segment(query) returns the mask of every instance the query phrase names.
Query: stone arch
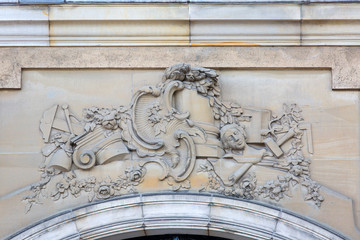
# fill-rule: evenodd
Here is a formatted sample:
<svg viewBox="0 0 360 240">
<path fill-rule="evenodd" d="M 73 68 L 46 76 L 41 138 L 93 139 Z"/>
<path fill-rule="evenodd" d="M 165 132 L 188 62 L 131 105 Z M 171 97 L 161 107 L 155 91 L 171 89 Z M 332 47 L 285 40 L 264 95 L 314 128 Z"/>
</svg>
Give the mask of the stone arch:
<svg viewBox="0 0 360 240">
<path fill-rule="evenodd" d="M 173 193 L 158 193 L 154 194 L 136 194 L 94 203 L 60 213 L 33 225 L 7 238 L 10 239 L 122 239 L 152 235 L 171 234 L 186 234 L 216 236 L 231 239 L 243 239 L 247 240 L 258 239 L 303 239 L 346 239 L 345 237 L 333 230 L 316 222 L 285 210 L 254 201 L 250 201 L 211 194 Z"/>
</svg>

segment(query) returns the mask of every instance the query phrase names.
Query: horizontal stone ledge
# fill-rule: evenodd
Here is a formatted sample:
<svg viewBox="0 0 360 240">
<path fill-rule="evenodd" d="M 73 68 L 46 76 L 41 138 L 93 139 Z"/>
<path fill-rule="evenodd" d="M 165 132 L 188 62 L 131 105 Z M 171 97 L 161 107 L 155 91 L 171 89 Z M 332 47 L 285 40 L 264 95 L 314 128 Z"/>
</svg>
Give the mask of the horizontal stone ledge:
<svg viewBox="0 0 360 240">
<path fill-rule="evenodd" d="M 21 89 L 21 69 L 32 68 L 58 69 L 75 68 L 93 69 L 104 68 L 165 68 L 173 64 L 184 62 L 196 66 L 200 61 L 203 67 L 216 68 L 232 68 L 249 69 L 253 68 L 280 69 L 284 68 L 301 69 L 331 69 L 332 75 L 332 89 L 337 90 L 344 89 L 355 90 L 360 89 L 360 47 L 354 47 L 203 47 L 160 47 L 109 47 L 105 48 L 97 47 L 60 47 L 44 48 L 40 47 L 26 48 L 0 48 L 0 88 L 7 89 Z"/>
<path fill-rule="evenodd" d="M 225 4 L 192 4 L 188 2 L 176 1 L 180 4 L 158 4 L 108 5 L 73 5 L 69 4 L 55 5 L 0 6 L 0 46 L 306 46 L 360 46 L 360 4 L 243 4 L 239 5 Z"/>
<path fill-rule="evenodd" d="M 195 3 L 202 4 L 206 3 L 219 4 L 255 4 L 260 3 L 279 4 L 288 3 L 301 4 L 324 3 L 358 3 L 358 0 L 223 0 L 225 1 L 219 0 L 0 0 L 0 4 L 48 4 L 46 5 L 55 4 L 77 3 L 82 4 L 112 4 L 110 3 L 118 4 L 122 3 L 126 4 L 133 3 Z"/>
</svg>

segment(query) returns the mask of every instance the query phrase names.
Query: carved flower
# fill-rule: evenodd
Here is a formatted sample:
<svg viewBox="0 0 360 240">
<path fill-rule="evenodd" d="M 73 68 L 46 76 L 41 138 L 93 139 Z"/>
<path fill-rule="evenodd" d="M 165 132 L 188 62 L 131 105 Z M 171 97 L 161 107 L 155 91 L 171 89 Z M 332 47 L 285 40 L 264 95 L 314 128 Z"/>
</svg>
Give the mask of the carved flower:
<svg viewBox="0 0 360 240">
<path fill-rule="evenodd" d="M 68 192 L 70 186 L 69 182 L 66 181 L 66 179 L 62 179 L 60 182 L 56 183 L 55 190 L 55 192 L 51 194 L 52 199 L 55 201 L 57 201 L 62 195 L 62 198 L 66 198 L 67 197 L 69 193 Z"/>
<path fill-rule="evenodd" d="M 315 182 L 308 177 L 304 177 L 303 180 L 302 185 L 306 187 L 308 192 L 306 196 L 305 195 L 305 200 L 308 201 L 310 200 L 313 201 L 319 208 L 324 200 L 325 200 L 323 196 L 319 193 L 320 187 L 320 185 Z"/>
<path fill-rule="evenodd" d="M 69 183 L 63 180 L 63 181 L 57 183 L 56 186 L 57 189 L 59 193 L 63 194 L 66 193 L 70 185 Z"/>
<path fill-rule="evenodd" d="M 84 109 L 83 112 L 83 117 L 86 122 L 90 122 L 94 120 L 95 114 L 94 112 L 89 109 Z"/>
<path fill-rule="evenodd" d="M 86 182 L 85 180 L 85 182 L 84 185 L 85 183 L 84 189 L 86 192 L 90 192 L 95 186 L 96 182 L 96 178 L 94 177 L 89 177 Z M 83 182 L 82 185 L 83 187 Z"/>
<path fill-rule="evenodd" d="M 78 183 L 78 181 L 74 180 L 73 179 L 70 183 L 70 192 L 73 196 L 78 197 L 80 195 L 81 189 Z"/>
<path fill-rule="evenodd" d="M 129 168 L 125 170 L 125 174 L 126 178 L 130 183 L 131 181 L 131 185 L 136 186 L 140 184 L 143 180 L 143 178 L 145 174 L 145 169 L 141 167 L 137 169 L 131 169 Z"/>
<path fill-rule="evenodd" d="M 102 125 L 105 129 L 112 130 L 113 130 L 117 129 L 118 125 L 113 114 L 112 114 L 105 116 L 103 120 Z"/>
<path fill-rule="evenodd" d="M 290 173 L 296 176 L 298 176 L 302 175 L 303 171 L 303 167 L 298 165 L 296 165 L 292 167 L 290 171 Z"/>
<path fill-rule="evenodd" d="M 190 65 L 181 63 L 183 64 L 178 64 L 166 69 L 165 74 L 163 79 L 165 80 L 169 79 L 174 80 L 178 80 L 182 81 L 185 80 L 186 74 L 187 73 L 190 71 Z"/>
<path fill-rule="evenodd" d="M 252 199 L 254 196 L 254 192 L 256 188 L 256 178 L 254 176 L 250 176 L 250 177 L 244 179 L 240 184 L 240 189 L 242 189 L 241 193 L 242 193 L 243 198 L 250 199 Z"/>
<path fill-rule="evenodd" d="M 181 182 L 176 182 L 174 178 L 172 177 L 168 177 L 167 179 L 167 183 L 171 186 L 173 191 L 177 191 L 181 189 L 190 189 L 191 187 L 191 185 L 190 180 L 187 179 Z"/>
<path fill-rule="evenodd" d="M 121 119 L 126 115 L 127 109 L 126 107 L 122 106 L 121 106 L 115 109 L 114 119 L 115 118 L 117 120 Z"/>
<path fill-rule="evenodd" d="M 110 182 L 101 182 L 100 184 L 95 186 L 94 190 L 96 193 L 96 197 L 99 199 L 107 199 L 114 195 L 115 191 L 112 185 L 114 185 Z"/>
<path fill-rule="evenodd" d="M 87 184 L 87 182 L 83 179 L 78 182 L 78 187 L 82 189 L 85 189 Z"/>
<path fill-rule="evenodd" d="M 210 189 L 219 190 L 219 191 L 223 190 L 225 189 L 222 189 L 220 190 L 221 186 L 220 182 L 217 178 L 212 175 L 214 174 L 210 174 L 209 177 L 209 185 Z"/>
<path fill-rule="evenodd" d="M 273 180 L 267 181 L 267 183 L 263 186 L 262 187 L 260 191 L 263 195 L 264 197 L 268 197 L 271 199 L 278 201 L 283 198 L 285 193 L 288 189 L 288 181 L 282 176 L 278 176 L 278 180 Z"/>
<path fill-rule="evenodd" d="M 100 108 L 102 109 L 98 110 L 98 113 L 102 115 L 103 116 L 109 115 L 111 111 L 107 108 Z"/>
</svg>

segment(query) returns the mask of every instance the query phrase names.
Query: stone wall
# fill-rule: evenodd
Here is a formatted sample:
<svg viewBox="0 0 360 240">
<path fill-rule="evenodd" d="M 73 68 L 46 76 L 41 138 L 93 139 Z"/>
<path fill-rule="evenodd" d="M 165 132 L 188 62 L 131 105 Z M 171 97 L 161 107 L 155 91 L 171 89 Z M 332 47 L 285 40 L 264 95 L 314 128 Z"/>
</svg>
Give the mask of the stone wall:
<svg viewBox="0 0 360 240">
<path fill-rule="evenodd" d="M 164 4 L 77 4 L 11 5 L 7 2 L 0 6 L 0 145 L 0 210 L 0 238 L 28 239 L 73 238 L 90 239 L 115 236 L 119 238 L 172 233 L 169 229 L 178 229 L 177 233 L 186 233 L 237 238 L 264 239 L 271 237 L 279 239 L 359 239 L 360 203 L 360 68 L 360 50 L 358 40 L 359 4 L 349 3 L 259 3 L 255 1 L 247 4 L 189 3 L 180 1 Z M 119 215 L 132 217 L 118 220 Z M 103 219 L 98 223 L 93 216 Z"/>
</svg>

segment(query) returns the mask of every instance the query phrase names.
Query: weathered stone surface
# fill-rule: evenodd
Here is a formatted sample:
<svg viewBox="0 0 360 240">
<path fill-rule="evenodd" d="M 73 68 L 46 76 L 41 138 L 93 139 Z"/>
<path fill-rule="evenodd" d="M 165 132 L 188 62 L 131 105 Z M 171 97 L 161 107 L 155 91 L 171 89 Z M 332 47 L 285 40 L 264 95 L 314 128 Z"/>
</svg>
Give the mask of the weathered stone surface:
<svg viewBox="0 0 360 240">
<path fill-rule="evenodd" d="M 230 239 L 238 239 L 244 237 L 251 237 L 251 239 L 283 238 L 299 239 L 344 239 L 344 236 L 338 234 L 331 229 L 314 224 L 311 220 L 300 218 L 289 212 L 285 212 L 280 209 L 254 203 L 204 194 L 169 194 L 151 194 L 137 195 L 82 207 L 74 211 L 56 216 L 43 223 L 39 223 L 33 227 L 10 239 L 48 239 L 54 236 L 62 236 L 71 239 L 78 237 L 82 239 L 92 239 L 105 238 L 114 239 L 118 237 L 125 238 L 176 233 L 185 234 L 197 234 L 226 237 Z M 77 225 L 78 229 L 70 229 L 72 225 Z"/>
<path fill-rule="evenodd" d="M 354 218 L 358 218 L 356 212 L 359 206 L 359 187 L 355 183 L 359 177 L 359 93 L 355 91 L 331 91 L 331 69 L 247 69 L 222 67 L 219 71 L 219 90 L 214 90 L 216 86 L 206 84 L 209 80 L 216 81 L 216 73 L 211 69 L 194 68 L 188 74 L 186 65 L 176 65 L 166 70 L 163 85 L 158 85 L 164 72 L 159 62 L 151 62 L 159 65 L 146 69 L 144 65 L 140 65 L 140 69 L 129 69 L 131 65 L 122 69 L 102 69 L 24 69 L 22 75 L 24 84 L 21 91 L 3 91 L 0 115 L 5 116 L 0 140 L 1 174 L 4 183 L 12 182 L 1 187 L 1 201 L 6 219 L 0 220 L 7 230 L 6 235 L 54 213 L 86 204 L 89 201 L 98 201 L 134 192 L 185 191 L 193 192 L 204 191 L 255 199 L 280 206 L 324 223 L 350 236 L 357 236 Z M 150 139 L 157 135 L 157 144 L 172 132 L 156 116 L 170 101 L 179 112 L 191 112 L 187 124 L 178 126 L 186 131 L 177 136 L 181 137 L 179 152 L 184 153 L 184 140 L 188 141 L 189 156 L 196 154 L 196 159 L 190 158 L 189 164 L 183 165 L 184 155 L 177 161 L 172 158 L 167 171 L 160 163 L 170 156 L 159 153 L 159 159 L 151 155 L 157 151 L 142 152 L 149 146 L 134 145 L 128 149 L 123 147 L 123 136 L 113 139 L 120 157 L 111 162 L 106 162 L 110 155 L 99 155 L 100 144 L 94 150 L 100 160 L 93 165 L 86 161 L 78 162 L 74 149 L 81 152 L 81 141 L 75 140 L 69 146 L 67 137 L 71 131 L 81 139 L 88 134 L 95 134 L 97 141 L 102 141 L 102 134 L 97 135 L 99 124 L 106 128 L 106 140 L 117 135 L 109 127 L 113 118 L 107 119 L 108 123 L 103 125 L 103 120 L 92 127 L 92 120 L 86 115 L 96 112 L 117 111 L 137 124 L 136 131 Z M 266 151 L 260 131 L 267 129 L 278 133 L 280 125 L 273 129 L 268 129 L 266 115 L 270 110 L 272 116 L 282 116 L 283 111 L 287 111 L 289 105 L 295 115 L 301 113 L 304 119 L 299 116 L 297 120 L 308 124 L 299 123 L 298 129 L 301 133 L 301 143 L 295 152 L 302 150 L 301 159 L 295 158 L 294 166 L 306 158 L 309 162 L 301 172 L 297 173 L 286 170 L 287 165 L 275 165 L 271 161 L 279 161 L 289 155 L 293 141 L 280 141 L 282 135 L 291 134 L 291 129 L 284 130 Z M 218 119 L 221 128 L 208 126 L 217 114 L 220 103 L 222 112 L 231 107 L 231 112 L 241 117 L 241 124 L 228 117 Z M 196 141 L 183 133 L 193 130 L 191 126 L 200 126 L 215 138 L 206 137 L 206 142 Z M 37 183 L 38 166 L 42 164 L 60 169 L 55 175 L 42 169 L 41 181 Z M 93 231 L 85 230 L 87 225 L 93 225 L 89 218 L 79 224 L 87 237 L 94 238 Z M 180 83 L 178 91 L 173 97 L 165 94 L 167 86 Z M 264 119 L 265 124 L 248 124 L 245 116 Z M 268 158 L 263 154 L 278 146 L 281 154 Z M 285 171 L 299 179 L 291 183 L 283 176 L 278 176 Z M 157 226 L 159 221 L 155 220 L 148 225 L 149 234 L 162 233 L 149 226 Z M 195 84 L 197 91 L 181 88 L 182 80 L 186 84 Z M 66 132 L 60 139 L 51 131 L 53 127 Z M 54 157 L 61 149 L 68 152 L 70 161 L 66 161 L 67 156 L 63 154 L 63 158 Z M 191 169 L 184 172 L 185 179 L 175 170 L 178 166 Z M 133 97 L 140 93 L 146 96 L 139 105 Z M 166 218 L 167 210 L 160 213 L 150 210 L 149 215 L 159 214 Z M 144 108 L 152 110 L 138 120 L 137 115 L 144 113 Z M 211 102 L 212 95 L 218 91 L 221 97 Z M 288 223 L 284 223 L 280 232 L 288 232 Z M 258 128 L 259 139 L 252 133 L 253 128 Z M 239 181 L 242 187 L 233 189 L 233 183 Z M 176 121 L 173 115 L 166 115 L 170 122 Z M 119 105 L 128 105 L 130 110 L 123 110 Z M 19 175 L 27 177 L 21 181 L 17 180 Z M 156 96 L 161 96 L 156 107 Z M 171 138 L 167 138 L 166 143 L 168 148 Z M 59 145 L 54 149 L 52 140 Z M 246 140 L 238 136 L 247 134 Z M 343 219 L 340 224 L 335 215 Z M 100 223 L 108 224 L 104 218 Z M 77 121 L 83 127 L 77 128 Z M 253 217 L 239 217 L 248 220 Z M 148 124 L 149 119 L 156 124 Z M 314 162 L 310 169 L 310 159 Z M 254 142 L 258 149 L 252 148 Z M 17 216 L 24 216 L 20 221 Z M 50 125 L 50 131 L 45 130 Z"/>
<path fill-rule="evenodd" d="M 360 48 L 354 47 L 303 47 L 299 48 L 285 47 L 200 47 L 193 48 L 165 47 L 155 47 L 149 48 L 143 47 L 111 48 L 54 48 L 0 48 L 0 73 L 0 87 L 11 89 L 21 88 L 21 69 L 32 68 L 165 68 L 170 65 L 180 62 L 187 62 L 196 66 L 200 61 L 203 66 L 214 68 L 268 68 L 273 69 L 292 68 L 331 69 L 333 89 L 359 89 L 360 61 L 359 57 Z"/>
<path fill-rule="evenodd" d="M 241 4 L 233 5 L 229 2 L 221 4 L 212 4 L 208 2 L 204 4 L 192 4 L 188 1 L 143 1 L 134 5 L 116 4 L 73 5 L 71 4 L 55 5 L 61 3 L 86 3 L 82 1 L 45 1 L 20 1 L 20 4 L 45 4 L 34 7 L 24 6 L 0 6 L 0 15 L 4 16 L 13 15 L 19 18 L 2 19 L 0 26 L 0 46 L 168 46 L 250 46 L 267 45 L 271 46 L 332 45 L 358 46 L 360 42 L 358 4 L 305 4 L 301 2 L 286 4 Z M 34 12 L 34 8 L 41 16 L 41 20 Z M 99 1 L 90 1 L 89 3 L 99 3 Z M 26 15 L 26 21 L 20 21 Z M 128 1 L 120 1 L 117 3 L 125 3 Z"/>
<path fill-rule="evenodd" d="M 234 45 L 300 45 L 300 5 L 207 5 L 190 5 L 189 9 L 191 21 L 191 46 L 204 45 L 210 45 L 215 43 L 224 44 L 228 42 Z"/>
<path fill-rule="evenodd" d="M 44 6 L 43 7 L 37 6 L 28 6 L 24 7 L 16 6 L 0 6 L 0 46 L 49 46 L 49 33 L 48 12 L 48 8 Z"/>
<path fill-rule="evenodd" d="M 58 6 L 50 7 L 49 19 L 50 23 L 50 46 L 82 46 L 86 45 L 93 46 L 110 46 L 115 45 L 119 46 L 148 45 L 189 45 L 189 24 L 188 7 L 183 5 L 163 5 L 103 6 Z"/>
</svg>

